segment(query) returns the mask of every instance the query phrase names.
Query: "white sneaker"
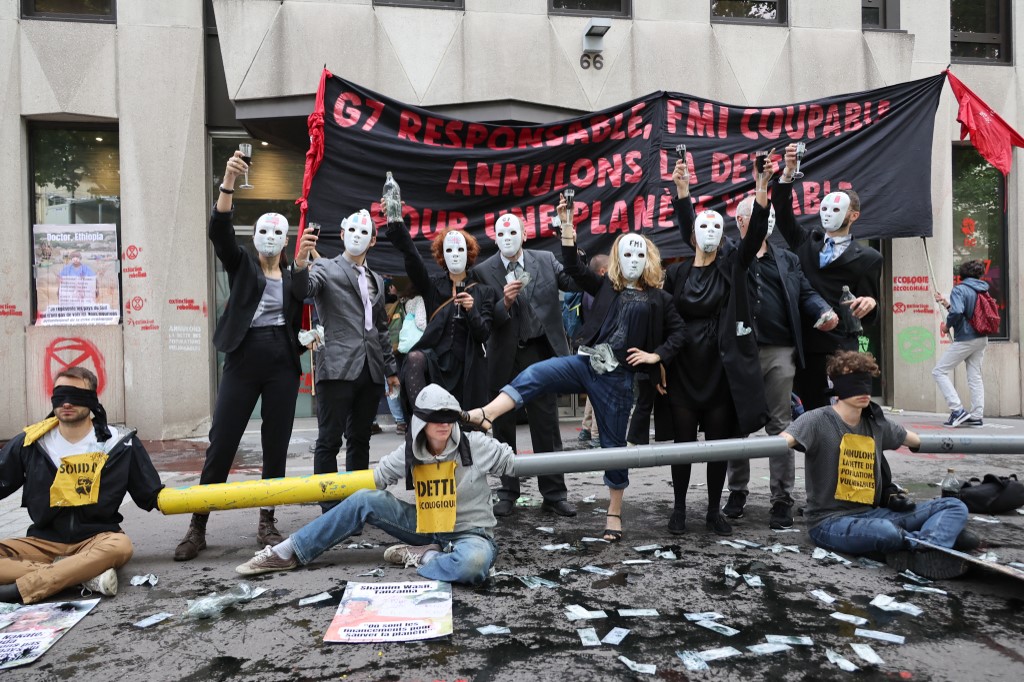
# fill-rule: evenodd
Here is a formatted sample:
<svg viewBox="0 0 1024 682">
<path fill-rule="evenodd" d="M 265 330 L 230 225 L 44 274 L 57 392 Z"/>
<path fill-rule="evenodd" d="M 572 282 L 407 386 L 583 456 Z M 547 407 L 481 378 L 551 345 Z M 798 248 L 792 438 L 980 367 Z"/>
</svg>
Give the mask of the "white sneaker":
<svg viewBox="0 0 1024 682">
<path fill-rule="evenodd" d="M 105 596 L 116 596 L 118 589 L 118 579 L 115 569 L 110 568 L 99 575 L 89 580 L 82 583 L 83 591 L 87 590 Z"/>
<path fill-rule="evenodd" d="M 426 553 L 430 551 L 440 552 L 441 548 L 438 544 L 432 544 L 421 546 L 413 546 L 406 544 L 397 544 L 386 549 L 384 553 L 384 558 L 387 562 L 398 565 L 403 565 L 407 568 L 417 568 L 423 565 L 423 558 Z"/>
<path fill-rule="evenodd" d="M 298 565 L 297 559 L 293 557 L 289 559 L 283 559 L 275 553 L 269 544 L 264 549 L 257 552 L 253 558 L 246 562 L 236 567 L 236 572 L 243 575 L 257 575 L 270 572 L 294 570 Z"/>
</svg>

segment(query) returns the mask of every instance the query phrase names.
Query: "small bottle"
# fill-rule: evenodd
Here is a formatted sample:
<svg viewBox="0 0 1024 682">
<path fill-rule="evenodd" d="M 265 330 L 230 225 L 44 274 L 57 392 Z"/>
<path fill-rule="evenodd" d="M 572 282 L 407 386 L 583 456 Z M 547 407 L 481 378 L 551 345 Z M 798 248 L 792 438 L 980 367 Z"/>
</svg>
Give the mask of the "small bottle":
<svg viewBox="0 0 1024 682">
<path fill-rule="evenodd" d="M 842 287 L 842 294 L 839 300 L 840 305 L 844 307 L 847 311 L 847 331 L 859 334 L 863 332 L 863 327 L 859 318 L 853 315 L 850 306 L 856 298 L 847 284 Z"/>
<path fill-rule="evenodd" d="M 385 207 L 388 222 L 395 222 L 401 220 L 401 205 L 400 188 L 398 184 L 395 180 L 391 171 L 387 171 L 385 183 L 383 187 L 383 198 L 386 200 Z"/>
<path fill-rule="evenodd" d="M 960 493 L 961 485 L 954 473 L 954 469 L 949 468 L 945 477 L 940 484 L 942 497 L 954 497 L 958 498 Z"/>
</svg>

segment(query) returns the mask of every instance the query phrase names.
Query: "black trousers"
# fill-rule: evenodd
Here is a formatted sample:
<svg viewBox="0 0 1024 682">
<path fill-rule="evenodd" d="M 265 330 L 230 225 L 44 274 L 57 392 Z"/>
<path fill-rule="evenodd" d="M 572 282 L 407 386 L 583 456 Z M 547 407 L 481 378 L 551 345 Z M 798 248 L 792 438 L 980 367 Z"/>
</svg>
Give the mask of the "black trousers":
<svg viewBox="0 0 1024 682">
<path fill-rule="evenodd" d="M 285 476 L 287 450 L 292 431 L 300 378 L 287 328 L 283 326 L 251 328 L 238 349 L 227 354 L 209 434 L 210 441 L 199 484 L 224 483 L 227 478 L 249 419 L 258 400 L 262 398 L 261 415 L 262 421 L 263 479 Z"/>
<path fill-rule="evenodd" d="M 337 458 L 344 435 L 346 439 L 346 472 L 369 469 L 369 450 L 372 425 L 384 386 L 373 381 L 367 364 L 365 362 L 360 374 L 355 380 L 320 380 L 316 381 L 318 433 L 314 454 L 314 474 L 338 472 Z"/>
<path fill-rule="evenodd" d="M 557 395 L 545 394 L 523 406 L 527 413 L 533 449 L 536 453 L 561 451 L 562 447 L 557 410 Z M 513 361 L 513 377 L 531 365 L 552 356 L 547 339 L 539 338 L 526 343 L 517 352 Z M 538 476 L 538 488 L 544 500 L 554 502 L 567 499 L 567 491 L 563 474 Z M 493 426 L 494 437 L 516 449 L 516 410 L 495 419 Z M 499 499 L 515 501 L 521 494 L 520 479 L 513 476 L 501 476 L 501 486 L 497 493 Z"/>
</svg>

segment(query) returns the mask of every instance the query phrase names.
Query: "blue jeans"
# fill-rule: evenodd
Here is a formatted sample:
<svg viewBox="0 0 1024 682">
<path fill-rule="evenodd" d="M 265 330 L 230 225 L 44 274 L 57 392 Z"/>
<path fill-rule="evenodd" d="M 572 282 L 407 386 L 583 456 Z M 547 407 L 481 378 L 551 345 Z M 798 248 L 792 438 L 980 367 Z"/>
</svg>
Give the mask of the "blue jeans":
<svg viewBox="0 0 1024 682">
<path fill-rule="evenodd" d="M 634 373 L 621 367 L 607 374 L 598 374 L 591 368 L 588 356 L 574 355 L 553 358 L 531 365 L 501 390 L 512 398 L 518 409 L 539 395 L 547 393 L 559 393 L 563 394 L 585 392 L 592 403 L 598 426 L 601 448 L 625 446 L 628 421 L 633 402 L 633 381 Z M 604 484 L 611 489 L 625 489 L 629 484 L 627 469 L 607 470 L 604 475 Z"/>
<path fill-rule="evenodd" d="M 484 530 L 430 534 L 416 534 L 416 513 L 414 505 L 401 501 L 386 491 L 361 489 L 290 536 L 298 562 L 308 564 L 325 551 L 362 529 L 365 523 L 381 529 L 403 542 L 412 545 L 425 545 L 435 543 L 442 547 L 442 553 L 418 569 L 419 575 L 432 580 L 479 585 L 486 581 L 489 571 L 497 556 L 497 546 Z"/>
<path fill-rule="evenodd" d="M 938 498 L 919 503 L 912 512 L 895 512 L 883 507 L 856 514 L 827 518 L 809 530 L 809 534 L 815 544 L 829 550 L 854 554 L 887 553 L 913 548 L 915 538 L 945 547 L 952 547 L 967 521 L 968 511 L 963 502 L 954 498 Z"/>
</svg>

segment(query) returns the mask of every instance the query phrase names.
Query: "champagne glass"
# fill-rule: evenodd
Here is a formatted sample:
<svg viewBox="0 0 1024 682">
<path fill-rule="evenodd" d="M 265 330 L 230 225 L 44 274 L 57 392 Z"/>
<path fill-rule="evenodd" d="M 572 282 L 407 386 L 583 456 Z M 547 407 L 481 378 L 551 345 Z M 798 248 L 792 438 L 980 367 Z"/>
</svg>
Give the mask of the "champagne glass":
<svg viewBox="0 0 1024 682">
<path fill-rule="evenodd" d="M 563 193 L 567 204 L 566 210 L 569 223 L 573 223 L 574 198 L 575 194 L 575 190 L 571 188 L 567 188 Z"/>
<path fill-rule="evenodd" d="M 252 163 L 252 145 L 249 143 L 239 143 L 239 150 L 242 154 L 242 160 L 246 163 L 247 167 Z M 239 186 L 239 189 L 254 189 L 254 186 L 249 183 L 248 167 L 244 174 L 244 180 L 243 184 Z"/>
<path fill-rule="evenodd" d="M 769 151 L 757 151 L 755 154 L 755 167 L 758 174 L 763 174 L 768 160 Z"/>
<path fill-rule="evenodd" d="M 797 164 L 792 178 L 799 179 L 805 176 L 800 170 L 800 164 L 806 150 L 806 145 L 803 141 L 796 143 L 796 152 Z"/>
<path fill-rule="evenodd" d="M 675 150 L 680 160 L 686 163 L 686 144 L 679 144 L 675 146 Z"/>
<path fill-rule="evenodd" d="M 456 300 L 453 302 L 455 306 L 455 310 L 452 318 L 462 320 L 465 316 L 462 307 L 458 301 L 457 296 L 465 291 L 466 287 L 466 282 L 465 279 L 455 284 L 455 294 Z"/>
</svg>

